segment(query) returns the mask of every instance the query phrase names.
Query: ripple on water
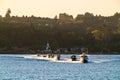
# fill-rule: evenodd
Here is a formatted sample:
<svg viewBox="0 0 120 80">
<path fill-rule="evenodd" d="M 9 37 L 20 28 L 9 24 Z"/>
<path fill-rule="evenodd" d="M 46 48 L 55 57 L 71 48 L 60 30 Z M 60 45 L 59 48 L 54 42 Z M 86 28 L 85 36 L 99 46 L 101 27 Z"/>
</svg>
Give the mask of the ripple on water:
<svg viewBox="0 0 120 80">
<path fill-rule="evenodd" d="M 120 80 L 120 56 L 115 55 L 111 56 L 107 55 L 106 56 L 102 55 L 96 56 L 98 55 L 90 55 L 89 58 L 90 63 L 84 64 L 74 63 L 61 63 L 45 61 L 32 59 L 25 59 L 20 56 L 24 56 L 22 55 L 18 56 L 10 55 L 3 55 L 1 56 L 0 57 L 0 80 Z M 93 61 L 101 61 L 97 63 Z M 63 57 L 67 57 L 69 56 L 65 56 Z"/>
</svg>

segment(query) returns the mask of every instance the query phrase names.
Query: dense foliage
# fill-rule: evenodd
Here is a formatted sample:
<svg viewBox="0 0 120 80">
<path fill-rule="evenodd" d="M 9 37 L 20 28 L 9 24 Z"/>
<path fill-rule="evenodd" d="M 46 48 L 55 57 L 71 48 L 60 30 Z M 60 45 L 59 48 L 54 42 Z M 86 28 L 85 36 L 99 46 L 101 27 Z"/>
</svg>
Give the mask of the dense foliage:
<svg viewBox="0 0 120 80">
<path fill-rule="evenodd" d="M 85 47 L 89 48 L 90 51 L 95 52 L 102 52 L 100 51 L 107 52 L 120 52 L 120 14 L 118 13 L 116 13 L 112 16 L 107 17 L 94 15 L 90 13 L 86 13 L 83 15 L 78 15 L 76 18 L 72 19 L 67 17 L 57 18 L 57 15 L 54 19 L 46 18 L 36 17 L 32 15 L 31 17 L 23 16 L 24 17 L 10 16 L 11 11 L 10 10 L 6 12 L 6 17 L 4 17 L 0 16 L 0 47 L 1 49 L 5 48 L 10 49 L 14 47 L 27 48 L 36 49 L 41 48 L 39 49 L 44 49 L 47 41 L 48 43 L 48 40 L 50 44 L 52 48 L 52 49 L 61 48 L 76 48 Z"/>
</svg>

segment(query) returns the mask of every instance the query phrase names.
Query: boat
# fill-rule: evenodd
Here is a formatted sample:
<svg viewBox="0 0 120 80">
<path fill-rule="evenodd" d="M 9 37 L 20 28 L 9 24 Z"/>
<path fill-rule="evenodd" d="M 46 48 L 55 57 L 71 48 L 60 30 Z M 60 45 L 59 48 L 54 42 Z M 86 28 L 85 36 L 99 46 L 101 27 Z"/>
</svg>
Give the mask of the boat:
<svg viewBox="0 0 120 80">
<path fill-rule="evenodd" d="M 83 63 L 88 63 L 88 58 L 87 53 L 88 55 L 88 49 L 86 48 L 82 48 L 81 51 L 82 53 L 80 57 L 80 62 Z"/>
<path fill-rule="evenodd" d="M 53 52 L 50 48 L 50 46 L 48 42 L 46 48 L 43 52 L 41 52 L 38 50 L 39 53 L 37 55 L 27 56 L 23 57 L 26 58 L 37 59 L 50 61 L 59 62 L 65 62 L 78 63 L 88 63 L 88 58 L 87 53 L 88 55 L 88 49 L 86 48 L 82 48 L 81 50 L 82 54 L 81 54 L 79 59 L 76 58 L 79 57 L 75 55 L 75 54 L 70 56 L 70 58 L 65 58 L 61 57 L 60 53 L 61 55 L 61 51 L 59 48 L 57 51 Z"/>
<path fill-rule="evenodd" d="M 53 61 L 60 60 L 60 54 L 54 54 L 50 48 L 49 42 L 48 44 L 47 42 L 46 48 L 43 52 L 42 54 L 37 53 L 40 54 L 37 56 L 41 58 L 39 59 L 45 60 L 49 60 Z"/>
<path fill-rule="evenodd" d="M 71 61 L 77 61 L 77 59 L 75 55 L 72 55 L 71 57 Z"/>
<path fill-rule="evenodd" d="M 60 55 L 55 54 L 57 55 L 44 54 L 46 55 L 41 55 L 39 56 L 41 60 L 45 60 L 54 61 L 60 60 Z"/>
<path fill-rule="evenodd" d="M 80 56 L 80 62 L 83 63 L 88 63 L 88 56 Z"/>
</svg>

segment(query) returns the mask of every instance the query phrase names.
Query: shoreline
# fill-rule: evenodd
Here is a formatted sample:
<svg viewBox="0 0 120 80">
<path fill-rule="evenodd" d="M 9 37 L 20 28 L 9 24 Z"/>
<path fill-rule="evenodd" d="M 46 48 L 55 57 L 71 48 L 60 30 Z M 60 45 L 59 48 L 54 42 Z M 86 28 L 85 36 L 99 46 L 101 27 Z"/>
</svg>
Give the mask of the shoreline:
<svg viewBox="0 0 120 80">
<path fill-rule="evenodd" d="M 36 51 L 0 51 L 0 54 L 32 54 L 30 55 L 34 54 L 32 55 L 43 54 L 52 54 L 50 53 L 39 53 Z M 88 52 L 88 55 L 120 55 L 120 52 Z M 75 55 L 79 55 L 83 53 L 79 52 L 73 52 L 67 51 L 69 52 L 64 53 L 66 52 L 56 53 L 51 53 L 54 54 L 60 54 L 63 55 L 61 54 L 66 55 L 71 55 L 69 54 Z"/>
<path fill-rule="evenodd" d="M 20 55 L 18 54 L 24 54 L 37 55 L 37 53 L 33 53 L 25 52 L 0 52 L 0 54 L 11 54 L 18 55 L 16 54 Z M 90 52 L 92 53 L 88 53 L 88 55 L 120 55 L 120 53 L 118 52 L 105 53 L 101 53 L 95 52 L 97 53 L 93 52 L 94 53 Z M 59 53 L 62 55 L 80 55 L 82 53 L 78 54 L 80 53 Z M 44 54 L 43 52 L 42 54 Z M 47 54 L 46 52 L 45 54 Z M 53 54 L 55 54 L 54 52 Z M 41 53 L 40 52 L 40 54 L 41 54 Z"/>
</svg>

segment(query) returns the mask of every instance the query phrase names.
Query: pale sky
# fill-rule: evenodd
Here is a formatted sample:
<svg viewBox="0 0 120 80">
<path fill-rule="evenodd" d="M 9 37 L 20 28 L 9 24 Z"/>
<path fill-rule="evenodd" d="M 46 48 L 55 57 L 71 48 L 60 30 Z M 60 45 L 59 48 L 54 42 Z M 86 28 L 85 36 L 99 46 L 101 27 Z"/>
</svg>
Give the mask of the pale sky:
<svg viewBox="0 0 120 80">
<path fill-rule="evenodd" d="M 59 13 L 67 13 L 74 16 L 75 18 L 77 15 L 78 14 L 84 14 L 85 12 L 89 12 L 94 14 L 95 15 L 97 14 L 98 15 L 100 14 L 104 16 L 110 16 L 117 12 L 120 12 L 120 0 L 0 0 L 0 15 L 5 16 L 5 14 L 8 8 L 10 8 L 12 13 L 10 14 L 16 16 L 16 15 L 20 16 L 25 15 L 31 16 L 32 15 L 39 17 L 48 17 L 52 18 L 56 15 L 59 15 Z"/>
</svg>

